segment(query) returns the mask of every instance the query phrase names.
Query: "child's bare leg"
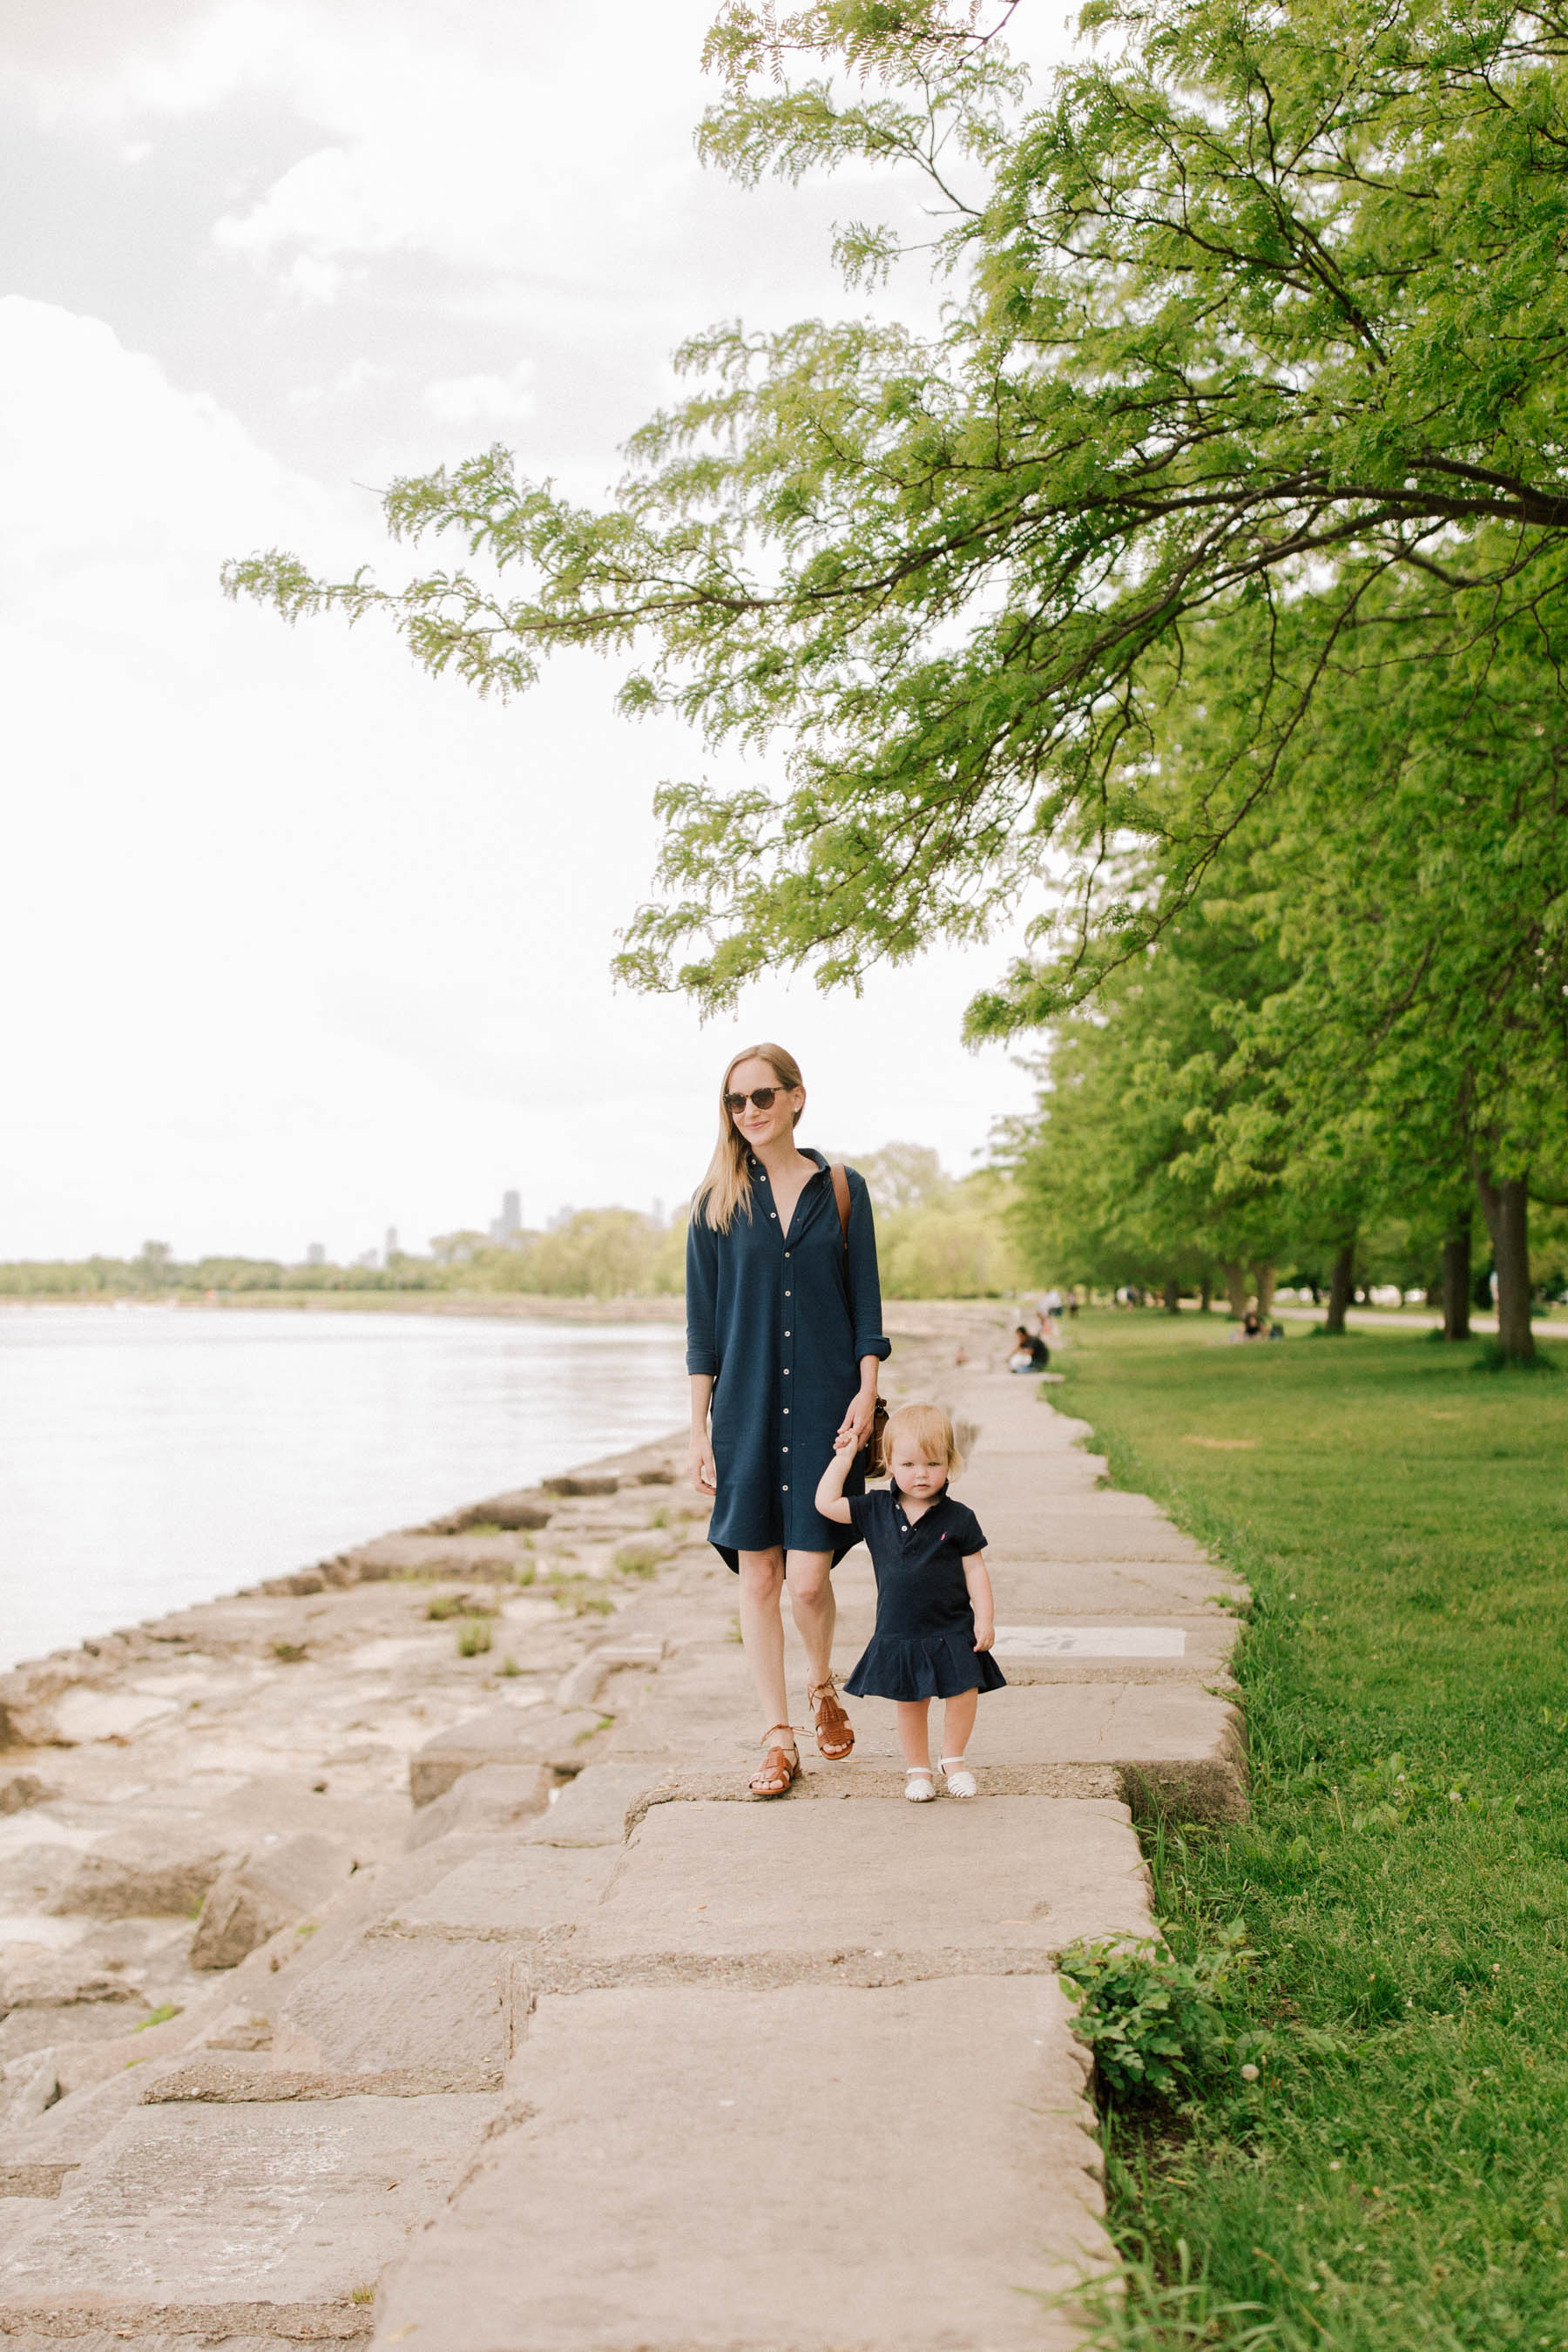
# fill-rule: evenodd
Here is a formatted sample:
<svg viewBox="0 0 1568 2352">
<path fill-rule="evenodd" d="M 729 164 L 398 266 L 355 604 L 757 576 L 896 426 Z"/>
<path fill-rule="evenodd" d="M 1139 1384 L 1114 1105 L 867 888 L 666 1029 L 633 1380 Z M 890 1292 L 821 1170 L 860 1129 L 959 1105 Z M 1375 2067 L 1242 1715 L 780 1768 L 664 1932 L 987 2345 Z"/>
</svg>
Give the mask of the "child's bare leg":
<svg viewBox="0 0 1568 2352">
<path fill-rule="evenodd" d="M 907 1766 L 929 1769 L 931 1763 L 928 1723 L 929 1701 L 897 1702 L 897 1728 L 900 1746 Z"/>
<path fill-rule="evenodd" d="M 956 1760 L 963 1756 L 974 1726 L 979 1692 L 972 1689 L 947 1699 L 944 1703 L 942 1753 L 944 1759 Z"/>
</svg>

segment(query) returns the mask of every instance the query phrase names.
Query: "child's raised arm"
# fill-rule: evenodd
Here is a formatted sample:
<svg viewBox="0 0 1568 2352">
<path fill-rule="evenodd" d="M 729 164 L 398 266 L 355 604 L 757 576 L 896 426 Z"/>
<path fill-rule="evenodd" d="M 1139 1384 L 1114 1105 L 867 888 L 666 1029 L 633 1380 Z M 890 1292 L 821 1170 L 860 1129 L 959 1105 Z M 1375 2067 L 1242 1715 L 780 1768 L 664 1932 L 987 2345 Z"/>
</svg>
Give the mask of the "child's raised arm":
<svg viewBox="0 0 1568 2352">
<path fill-rule="evenodd" d="M 984 1552 L 963 1558 L 963 1567 L 975 1623 L 974 1650 L 979 1653 L 991 1651 L 995 1636 L 994 1599 Z M 819 1496 L 818 1507 L 822 1507 Z"/>
<path fill-rule="evenodd" d="M 856 1446 L 847 1442 L 840 1444 L 830 1458 L 820 1480 L 815 1499 L 816 1511 L 823 1517 L 837 1523 L 847 1525 L 852 1524 L 850 1508 L 842 1490 L 857 1457 Z"/>
</svg>

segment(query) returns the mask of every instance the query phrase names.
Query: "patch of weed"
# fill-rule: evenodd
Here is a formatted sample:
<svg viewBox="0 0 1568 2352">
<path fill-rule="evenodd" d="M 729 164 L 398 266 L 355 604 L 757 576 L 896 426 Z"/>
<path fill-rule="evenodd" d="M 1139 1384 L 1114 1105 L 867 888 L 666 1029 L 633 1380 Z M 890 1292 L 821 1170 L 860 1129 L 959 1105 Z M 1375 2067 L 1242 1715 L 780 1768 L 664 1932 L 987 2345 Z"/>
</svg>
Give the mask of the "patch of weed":
<svg viewBox="0 0 1568 2352">
<path fill-rule="evenodd" d="M 160 2005 L 153 2010 L 132 2028 L 132 2032 L 137 2032 L 165 2023 L 181 2013 L 181 2004 L 171 2001 Z"/>
<path fill-rule="evenodd" d="M 308 1656 L 309 1647 L 307 1643 L 297 1643 L 279 1639 L 269 1644 L 272 1656 L 279 1663 L 290 1664 L 303 1662 Z"/>
<path fill-rule="evenodd" d="M 547 1580 L 546 1589 L 559 1606 L 575 1615 L 612 1613 L 615 1606 L 614 1598 L 585 1575 L 553 1573 Z"/>
<path fill-rule="evenodd" d="M 470 1658 L 489 1653 L 492 1645 L 492 1628 L 485 1617 L 471 1616 L 460 1626 L 457 1638 L 457 1651 L 460 1657 Z"/>
</svg>

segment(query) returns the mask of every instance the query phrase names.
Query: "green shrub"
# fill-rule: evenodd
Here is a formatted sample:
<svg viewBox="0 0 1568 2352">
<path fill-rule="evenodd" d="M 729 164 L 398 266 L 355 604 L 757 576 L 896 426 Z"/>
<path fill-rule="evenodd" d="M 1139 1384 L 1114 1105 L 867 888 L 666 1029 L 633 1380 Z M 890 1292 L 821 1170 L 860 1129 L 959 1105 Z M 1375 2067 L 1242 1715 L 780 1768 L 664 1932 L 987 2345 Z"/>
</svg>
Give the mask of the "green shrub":
<svg viewBox="0 0 1568 2352">
<path fill-rule="evenodd" d="M 1223 2066 L 1233 2042 L 1222 2008 L 1227 1982 L 1250 1958 L 1235 1927 L 1222 1946 L 1186 1962 L 1177 1960 L 1161 1941 L 1100 1942 L 1074 1947 L 1061 1956 L 1059 1973 L 1080 1995 L 1072 2032 L 1091 2052 L 1103 2096 L 1111 2105 L 1182 2095 Z"/>
</svg>

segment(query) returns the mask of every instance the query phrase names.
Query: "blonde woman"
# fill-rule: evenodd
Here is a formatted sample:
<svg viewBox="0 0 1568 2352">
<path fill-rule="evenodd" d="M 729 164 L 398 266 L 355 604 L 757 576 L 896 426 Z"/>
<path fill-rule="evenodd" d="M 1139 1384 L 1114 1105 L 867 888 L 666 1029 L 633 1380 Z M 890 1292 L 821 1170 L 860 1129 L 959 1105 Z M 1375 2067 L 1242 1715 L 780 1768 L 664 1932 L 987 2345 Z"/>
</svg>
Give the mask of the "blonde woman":
<svg viewBox="0 0 1568 2352">
<path fill-rule="evenodd" d="M 781 1595 L 787 1579 L 794 1621 L 808 1655 L 808 1703 L 820 1754 L 837 1761 L 852 1751 L 854 1731 L 838 1698 L 830 1662 L 836 1614 L 830 1570 L 858 1538 L 822 1517 L 816 1506 L 816 1486 L 836 1448 L 863 1448 L 873 1426 L 879 1364 L 890 1350 L 883 1333 L 873 1218 L 864 1180 L 848 1169 L 848 1225 L 841 1221 L 829 1163 L 819 1151 L 798 1150 L 794 1136 L 806 1099 L 799 1066 L 783 1048 L 764 1043 L 735 1055 L 721 1080 L 719 1141 L 692 1205 L 687 1252 L 688 1370 L 691 1377 L 690 1479 L 697 1493 L 715 1500 L 708 1538 L 739 1578 L 742 1639 L 766 1722 L 763 1761 L 749 1786 L 758 1799 L 783 1796 L 801 1769 L 786 1695 Z M 864 1491 L 863 1469 L 856 1467 L 847 1491 Z"/>
</svg>

